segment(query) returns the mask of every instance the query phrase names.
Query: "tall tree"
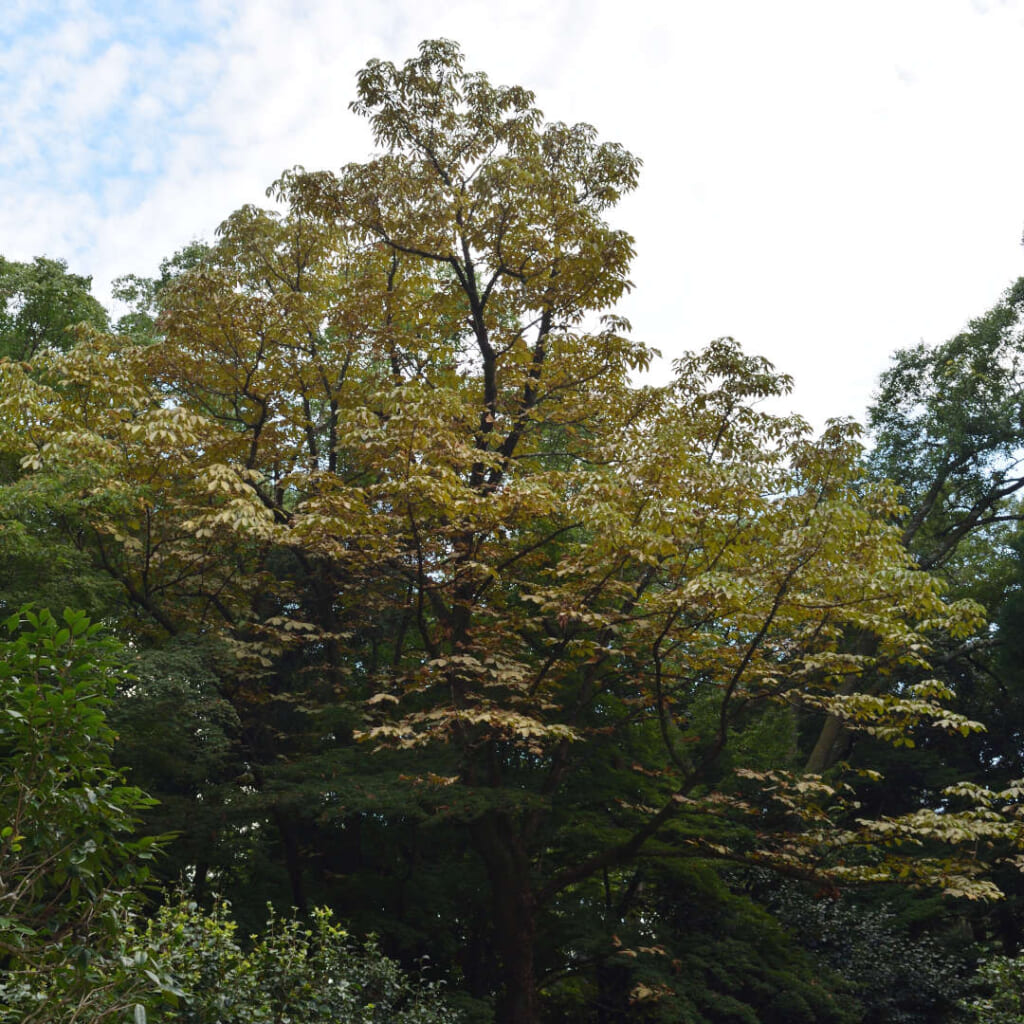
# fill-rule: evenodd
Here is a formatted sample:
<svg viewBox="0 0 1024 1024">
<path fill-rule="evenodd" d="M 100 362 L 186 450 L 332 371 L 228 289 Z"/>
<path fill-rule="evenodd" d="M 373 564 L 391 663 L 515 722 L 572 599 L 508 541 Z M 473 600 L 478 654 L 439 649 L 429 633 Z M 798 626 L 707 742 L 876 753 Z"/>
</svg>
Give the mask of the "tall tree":
<svg viewBox="0 0 1024 1024">
<path fill-rule="evenodd" d="M 1021 512 L 1015 497 L 1024 485 L 1024 470 L 1020 457 L 1024 425 L 1024 377 L 1022 316 L 1024 312 L 1024 278 L 1007 290 L 998 304 L 949 341 L 932 349 L 922 344 L 896 353 L 889 369 L 881 376 L 877 399 L 868 414 L 875 443 L 869 459 L 872 475 L 898 482 L 904 509 L 899 518 L 903 542 L 922 569 L 943 574 L 958 595 L 983 600 L 995 615 L 1006 586 L 1014 575 L 1006 558 L 1006 525 L 1020 522 Z M 851 736 L 834 716 L 826 722 L 809 757 L 808 768 L 818 773 L 827 769 L 848 754 Z M 983 644 L 974 642 L 958 656 L 977 655 Z M 884 681 L 874 680 L 876 691 Z"/>
<path fill-rule="evenodd" d="M 930 349 L 921 345 L 895 353 L 892 365 L 881 377 L 877 400 L 870 410 L 870 423 L 877 442 L 871 457 L 875 472 L 899 481 L 908 511 L 903 520 L 904 540 L 924 569 L 946 566 L 966 536 L 996 523 L 1019 520 L 1019 512 L 1006 501 L 1024 487 L 1020 443 L 1024 427 L 1024 328 L 1024 282 L 1022 278 L 1006 291 L 999 303 L 947 343 Z"/>
<path fill-rule="evenodd" d="M 1024 731 L 1016 644 L 1018 610 L 1016 597 L 1022 566 L 1019 555 L 1020 493 L 1024 480 L 1019 457 L 1024 433 L 1024 380 L 1021 375 L 1024 280 L 1008 288 L 997 304 L 950 340 L 932 348 L 920 345 L 896 353 L 881 379 L 869 419 L 875 443 L 868 457 L 869 470 L 877 478 L 887 477 L 900 484 L 903 507 L 897 521 L 916 564 L 942 578 L 949 600 L 971 598 L 987 609 L 989 628 L 963 641 L 937 639 L 932 671 L 956 690 L 955 709 L 985 723 L 986 729 L 957 744 L 940 735 L 917 734 L 915 750 L 885 750 L 845 729 L 839 717 L 828 718 L 816 734 L 808 765 L 822 772 L 843 761 L 884 767 L 888 786 L 863 785 L 860 791 L 863 805 L 876 813 L 898 814 L 933 803 L 935 792 L 956 778 L 999 788 L 1022 775 L 1020 738 Z M 1001 870 L 996 876 L 1007 898 L 989 907 L 938 906 L 921 900 L 907 917 L 918 935 L 947 936 L 962 944 L 966 935 L 1014 954 L 1024 938 L 1020 883 L 1015 872 Z M 890 683 L 879 678 L 857 681 L 861 691 L 884 693 Z M 868 916 L 875 912 L 868 900 L 858 905 Z"/>
<path fill-rule="evenodd" d="M 61 499 L 58 492 L 40 493 L 36 483 L 26 480 L 16 458 L 9 451 L 0 455 L 0 586 L 0 614 L 9 614 L 28 601 L 49 607 L 88 607 L 98 614 L 113 599 L 108 579 L 93 572 L 90 562 L 69 540 L 62 519 L 75 515 L 74 505 L 79 499 L 74 487 Z M 75 342 L 75 327 L 101 331 L 110 328 L 106 311 L 91 293 L 91 278 L 70 273 L 64 261 L 40 257 L 27 264 L 0 257 L 0 360 L 25 361 L 44 352 L 69 349 Z M 8 401 L 17 401 L 17 395 L 8 395 Z"/>
</svg>

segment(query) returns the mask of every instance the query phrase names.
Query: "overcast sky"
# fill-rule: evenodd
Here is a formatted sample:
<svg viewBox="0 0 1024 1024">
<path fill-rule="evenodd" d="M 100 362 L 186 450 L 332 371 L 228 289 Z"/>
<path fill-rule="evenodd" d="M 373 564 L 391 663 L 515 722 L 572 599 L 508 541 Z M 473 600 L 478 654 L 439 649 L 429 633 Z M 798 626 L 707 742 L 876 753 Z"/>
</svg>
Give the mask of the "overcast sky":
<svg viewBox="0 0 1024 1024">
<path fill-rule="evenodd" d="M 527 85 L 550 120 L 587 121 L 644 159 L 640 188 L 614 215 L 636 238 L 635 291 L 622 307 L 640 337 L 670 357 L 728 333 L 797 377 L 791 406 L 818 424 L 833 414 L 862 417 L 876 377 L 896 347 L 942 341 L 989 307 L 1024 269 L 1024 58 L 1024 0 L 516 0 L 151 0 L 145 9 L 135 0 L 3 0 L 0 48 L 0 252 L 9 258 L 62 257 L 107 301 L 110 279 L 126 272 L 154 274 L 159 260 L 194 238 L 209 238 L 226 214 L 246 202 L 265 203 L 264 190 L 286 166 L 333 167 L 369 156 L 373 145 L 363 122 L 348 111 L 356 72 L 370 57 L 404 61 L 422 38 L 445 36 L 461 42 L 470 68 L 483 69 L 497 83 Z"/>
</svg>

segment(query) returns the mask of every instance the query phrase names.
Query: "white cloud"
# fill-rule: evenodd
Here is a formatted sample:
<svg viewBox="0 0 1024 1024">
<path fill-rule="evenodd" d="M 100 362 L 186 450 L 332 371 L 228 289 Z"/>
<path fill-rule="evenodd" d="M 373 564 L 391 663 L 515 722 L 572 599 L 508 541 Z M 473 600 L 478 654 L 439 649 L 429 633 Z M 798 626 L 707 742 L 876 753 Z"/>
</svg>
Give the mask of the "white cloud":
<svg viewBox="0 0 1024 1024">
<path fill-rule="evenodd" d="M 112 44 L 90 62 L 79 70 L 67 87 L 57 116 L 64 121 L 78 124 L 104 115 L 111 111 L 121 98 L 129 82 L 131 55 L 127 45 L 119 42 Z"/>
</svg>

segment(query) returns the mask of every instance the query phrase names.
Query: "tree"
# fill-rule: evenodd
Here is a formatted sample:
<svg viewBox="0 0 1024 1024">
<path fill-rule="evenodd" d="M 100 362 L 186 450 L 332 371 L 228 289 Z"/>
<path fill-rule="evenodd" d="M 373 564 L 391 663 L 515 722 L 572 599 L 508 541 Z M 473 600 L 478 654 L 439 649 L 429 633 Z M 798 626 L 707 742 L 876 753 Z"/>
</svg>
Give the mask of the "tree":
<svg viewBox="0 0 1024 1024">
<path fill-rule="evenodd" d="M 31 263 L 22 263 L 0 258 L 0 358 L 6 357 L 15 360 L 26 360 L 46 348 L 67 348 L 71 342 L 70 328 L 83 323 L 99 330 L 107 329 L 109 324 L 106 312 L 100 302 L 91 295 L 91 278 L 69 273 L 65 261 L 38 257 Z"/>
<path fill-rule="evenodd" d="M 875 443 L 867 459 L 871 474 L 898 482 L 904 507 L 897 519 L 904 543 L 918 565 L 942 578 L 950 599 L 972 598 L 985 607 L 991 623 L 986 631 L 960 642 L 937 638 L 932 671 L 957 692 L 953 707 L 968 718 L 984 720 L 986 729 L 959 743 L 937 734 L 919 734 L 915 751 L 882 750 L 868 739 L 851 735 L 835 717 L 811 736 L 810 769 L 824 771 L 841 761 L 884 768 L 887 787 L 860 786 L 860 801 L 874 813 L 898 814 L 933 804 L 935 792 L 957 778 L 999 789 L 1020 776 L 1022 719 L 1015 640 L 1018 616 L 1020 489 L 1024 484 L 1019 458 L 1022 435 L 1021 344 L 1022 282 L 1017 281 L 991 310 L 970 322 L 960 334 L 934 349 L 919 345 L 896 353 L 881 380 L 869 417 Z M 1008 897 L 992 907 L 965 909 L 947 906 L 922 913 L 928 902 L 920 899 L 914 928 L 917 934 L 959 933 L 1015 954 L 1021 941 L 1020 884 L 1016 871 L 999 869 L 994 876 Z M 857 688 L 879 694 L 889 685 L 885 679 L 858 680 Z M 858 903 L 858 913 L 874 914 L 872 901 Z M 973 954 L 964 951 L 965 965 Z"/>
<path fill-rule="evenodd" d="M 875 472 L 900 480 L 908 512 L 903 523 L 904 541 L 915 553 L 918 563 L 928 570 L 946 565 L 969 534 L 1018 517 L 1006 502 L 1024 486 L 1019 449 L 1024 420 L 1024 367 L 1021 362 L 1021 318 L 1024 313 L 1024 282 L 1022 278 L 1007 290 L 998 304 L 951 340 L 931 350 L 922 345 L 896 353 L 892 365 L 882 376 L 877 400 L 870 412 L 870 423 L 878 441 L 871 456 Z"/>
<path fill-rule="evenodd" d="M 116 320 L 116 331 L 120 334 L 129 336 L 143 344 L 153 341 L 159 336 L 156 321 L 159 311 L 159 300 L 161 292 L 182 272 L 200 266 L 209 249 L 205 243 L 194 240 L 172 256 L 161 261 L 158 278 L 149 278 L 134 274 L 123 275 L 113 282 L 112 293 L 114 299 L 128 307 L 128 311 Z"/>
<path fill-rule="evenodd" d="M 73 486 L 61 501 L 60 492 L 37 491 L 38 481 L 28 481 L 9 451 L 0 457 L 0 615 L 7 616 L 29 601 L 43 607 L 88 607 L 96 613 L 108 607 L 113 596 L 109 577 L 92 569 L 91 562 L 68 537 L 66 516 L 75 517 L 81 497 Z M 0 360 L 25 361 L 45 351 L 66 350 L 75 343 L 74 328 L 102 331 L 110 328 L 106 311 L 90 291 L 92 279 L 70 273 L 64 261 L 39 257 L 27 264 L 0 258 Z M 12 394 L 7 401 L 18 401 Z"/>
<path fill-rule="evenodd" d="M 969 324 L 967 330 L 932 350 L 922 344 L 896 353 L 891 367 L 881 376 L 877 399 L 868 416 L 875 442 L 868 462 L 874 476 L 898 482 L 905 511 L 898 517 L 904 544 L 922 569 L 944 574 L 959 594 L 991 602 L 1000 598 L 980 580 L 993 580 L 999 542 L 992 544 L 1002 525 L 1018 521 L 1020 513 L 1011 501 L 1024 485 L 1019 455 L 1024 409 L 1021 370 L 1021 316 L 1024 309 L 1024 279 L 1010 288 L 992 310 Z M 823 772 L 848 753 L 850 737 L 835 717 L 825 723 L 808 761 L 809 770 Z M 979 569 L 978 544 L 984 552 L 984 567 Z M 871 683 L 876 691 L 882 680 Z"/>
<path fill-rule="evenodd" d="M 98 628 L 84 614 L 66 611 L 58 622 L 49 612 L 24 609 L 6 619 L 0 649 L 0 867 L 0 1010 L 5 1021 L 86 1020 L 97 1022 L 123 1015 L 133 1003 L 138 980 L 119 958 L 121 934 L 139 897 L 156 840 L 131 836 L 137 817 L 151 802 L 139 789 L 128 785 L 108 760 L 114 736 L 104 716 L 124 667 L 116 645 L 97 637 Z"/>
<path fill-rule="evenodd" d="M 89 336 L 68 353 L 42 352 L 30 370 L 4 363 L 0 437 L 38 477 L 58 481 L 73 470 L 91 501 L 78 525 L 82 544 L 132 601 L 139 638 L 216 636 L 236 661 L 221 671 L 221 691 L 238 717 L 241 819 L 232 841 L 280 865 L 295 905 L 308 908 L 310 884 L 389 909 L 398 898 L 427 933 L 450 920 L 449 944 L 465 949 L 467 934 L 492 944 L 479 963 L 459 959 L 460 976 L 482 1001 L 496 994 L 500 1022 L 535 1022 L 546 980 L 623 965 L 612 940 L 641 900 L 644 860 L 753 863 L 828 884 L 898 877 L 972 898 L 996 894 L 975 854 L 980 845 L 1012 851 L 1017 829 L 999 809 L 1017 796 L 954 785 L 931 808 L 896 817 L 856 818 L 843 780 L 804 775 L 795 769 L 794 709 L 836 714 L 851 727 L 900 745 L 925 728 L 968 734 L 979 726 L 945 707 L 951 692 L 926 676 L 932 636 L 965 637 L 980 621 L 973 602 L 944 602 L 939 584 L 915 566 L 890 522 L 899 512 L 895 488 L 865 478 L 855 427 L 839 422 L 814 439 L 801 419 L 764 413 L 762 399 L 787 392 L 790 380 L 725 338 L 678 361 L 667 386 L 638 388 L 630 381 L 654 357 L 609 310 L 627 287 L 632 239 L 605 223 L 606 210 L 636 183 L 638 160 L 583 125 L 544 124 L 531 94 L 467 72 L 455 44 L 435 40 L 401 68 L 373 60 L 360 75 L 357 112 L 368 117 L 385 155 L 334 174 L 288 171 L 271 190 L 284 212 L 243 208 L 223 224 L 217 244 L 160 290 L 159 343 Z M 467 865 L 444 889 L 416 884 L 454 849 Z M 577 960 L 573 936 L 601 932 L 607 955 Z M 893 681 L 893 692 L 863 694 L 849 684 L 867 672 Z M 627 995 L 647 997 L 627 973 Z"/>
</svg>

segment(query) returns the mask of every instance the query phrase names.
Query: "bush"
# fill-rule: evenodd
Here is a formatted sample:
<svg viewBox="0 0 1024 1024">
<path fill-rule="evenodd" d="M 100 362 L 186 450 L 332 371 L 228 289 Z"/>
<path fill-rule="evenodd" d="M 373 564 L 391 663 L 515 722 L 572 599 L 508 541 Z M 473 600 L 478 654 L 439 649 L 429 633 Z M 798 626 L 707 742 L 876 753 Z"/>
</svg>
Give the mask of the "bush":
<svg viewBox="0 0 1024 1024">
<path fill-rule="evenodd" d="M 108 759 L 115 738 L 105 716 L 118 682 L 125 680 L 121 647 L 97 636 L 98 628 L 84 614 L 66 610 L 59 622 L 51 613 L 23 608 L 0 625 L 0 1020 L 15 1022 L 66 1020 L 102 1021 L 123 1013 L 133 1000 L 134 975 L 122 957 L 123 932 L 148 874 L 144 861 L 152 856 L 155 839 L 131 836 L 138 814 L 152 803 L 139 789 L 129 786 Z"/>
<path fill-rule="evenodd" d="M 998 955 L 980 965 L 975 981 L 986 991 L 986 995 L 963 1001 L 961 1005 L 978 1024 L 1024 1024 L 1024 959 L 1015 959 Z"/>
<path fill-rule="evenodd" d="M 226 902 L 218 902 L 206 913 L 185 898 L 162 908 L 151 923 L 134 931 L 136 949 L 152 964 L 155 983 L 162 993 L 150 1001 L 149 1020 L 191 1024 L 337 1024 L 443 1024 L 457 1020 L 454 1011 L 444 1005 L 439 984 L 410 978 L 396 962 L 383 955 L 372 940 L 358 944 L 334 921 L 329 910 L 317 909 L 308 924 L 271 915 L 264 933 L 242 943 Z"/>
</svg>

